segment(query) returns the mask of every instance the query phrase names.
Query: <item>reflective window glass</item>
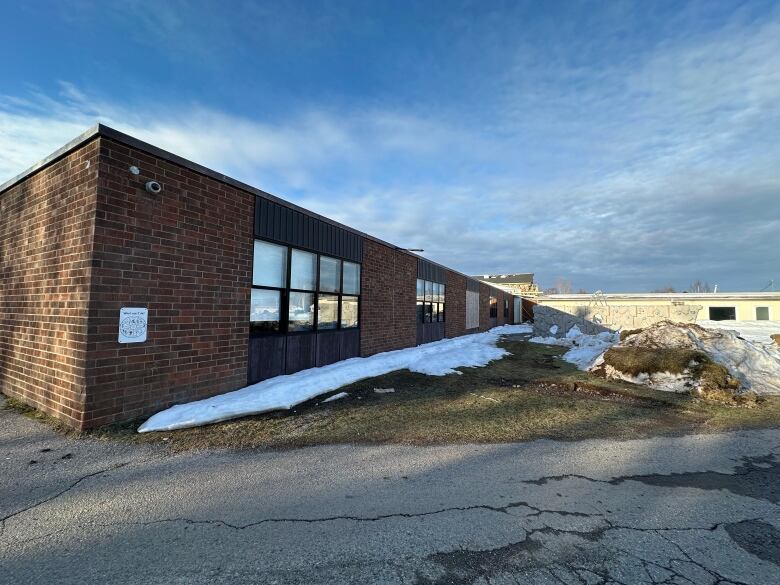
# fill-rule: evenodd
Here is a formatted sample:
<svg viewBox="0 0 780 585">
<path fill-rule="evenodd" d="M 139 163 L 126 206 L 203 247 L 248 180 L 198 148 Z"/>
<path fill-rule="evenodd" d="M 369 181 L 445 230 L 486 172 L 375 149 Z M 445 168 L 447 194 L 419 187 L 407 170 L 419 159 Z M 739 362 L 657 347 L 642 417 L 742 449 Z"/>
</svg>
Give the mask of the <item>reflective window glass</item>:
<svg viewBox="0 0 780 585">
<path fill-rule="evenodd" d="M 359 302 L 357 297 L 346 296 L 342 297 L 341 314 L 341 328 L 353 328 L 358 326 L 359 306 Z"/>
<path fill-rule="evenodd" d="M 338 324 L 338 295 L 326 294 L 320 294 L 318 297 L 318 329 L 335 329 Z"/>
<path fill-rule="evenodd" d="M 258 328 L 273 331 L 278 331 L 279 329 L 281 315 L 280 292 L 275 290 L 256 289 L 252 289 L 251 293 L 250 314 L 250 322 Z"/>
<path fill-rule="evenodd" d="M 293 249 L 291 257 L 290 289 L 315 290 L 316 286 L 316 275 L 317 255 L 313 253 L 307 252 L 301 250 Z"/>
<path fill-rule="evenodd" d="M 320 256 L 320 290 L 326 292 L 340 292 L 341 270 L 341 262 L 340 260 L 324 256 Z"/>
<path fill-rule="evenodd" d="M 253 284 L 259 286 L 264 286 L 282 288 L 286 287 L 287 257 L 287 247 L 256 240 L 254 244 L 253 275 Z"/>
<path fill-rule="evenodd" d="M 314 322 L 314 293 L 289 292 L 289 305 L 288 328 L 289 332 L 313 330 Z"/>
<path fill-rule="evenodd" d="M 360 294 L 360 265 L 355 263 L 344 261 L 343 264 L 343 293 L 354 295 Z"/>
</svg>

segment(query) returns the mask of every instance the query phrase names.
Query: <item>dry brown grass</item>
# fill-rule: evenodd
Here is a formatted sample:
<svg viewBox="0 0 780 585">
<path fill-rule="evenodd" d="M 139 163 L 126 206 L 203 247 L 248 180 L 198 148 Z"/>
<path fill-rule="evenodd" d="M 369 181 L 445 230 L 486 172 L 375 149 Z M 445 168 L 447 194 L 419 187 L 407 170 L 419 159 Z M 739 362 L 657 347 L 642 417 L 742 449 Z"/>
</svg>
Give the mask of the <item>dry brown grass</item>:
<svg viewBox="0 0 780 585">
<path fill-rule="evenodd" d="M 715 362 L 702 351 L 687 349 L 639 347 L 611 347 L 604 356 L 604 364 L 611 366 L 621 372 L 635 377 L 642 373 L 651 374 L 663 372 L 674 374 L 688 373 L 692 379 L 698 381 L 697 395 L 701 398 L 741 406 L 752 406 L 756 404 L 755 394 L 738 394 L 740 385 L 738 380 L 731 376 L 726 367 Z"/>
<path fill-rule="evenodd" d="M 559 358 L 566 349 L 509 339 L 501 343 L 513 354 L 482 368 L 462 368 L 462 375 L 435 377 L 401 371 L 358 382 L 333 392 L 348 391 L 349 397 L 330 403 L 321 403 L 324 396 L 287 411 L 255 416 L 197 428 L 139 435 L 135 431 L 142 420 L 103 428 L 84 434 L 106 440 L 142 443 L 165 443 L 175 450 L 214 448 L 282 448 L 335 443 L 400 443 L 415 444 L 512 442 L 546 438 L 565 440 L 608 437 L 626 439 L 656 435 L 715 431 L 780 425 L 780 398 L 762 399 L 750 410 L 689 396 L 651 390 L 647 387 L 599 378 L 576 368 Z M 394 388 L 394 393 L 375 393 L 374 388 Z"/>
</svg>

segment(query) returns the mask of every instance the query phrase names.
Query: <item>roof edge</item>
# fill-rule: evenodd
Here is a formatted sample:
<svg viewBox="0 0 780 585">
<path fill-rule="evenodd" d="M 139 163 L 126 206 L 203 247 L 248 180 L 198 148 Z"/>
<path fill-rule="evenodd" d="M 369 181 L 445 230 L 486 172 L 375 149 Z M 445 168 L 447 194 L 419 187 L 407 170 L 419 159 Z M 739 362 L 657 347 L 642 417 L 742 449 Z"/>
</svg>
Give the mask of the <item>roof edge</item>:
<svg viewBox="0 0 780 585">
<path fill-rule="evenodd" d="M 464 273 L 409 251 L 403 248 L 319 214 L 248 184 L 208 168 L 197 163 L 98 122 L 83 133 L 24 171 L 0 185 L 0 196 L 9 189 L 97 137 L 103 137 L 152 155 L 254 195 L 263 197 L 292 209 L 309 215 L 355 234 L 413 257 L 424 260 L 467 278 L 474 278 Z"/>
<path fill-rule="evenodd" d="M 64 145 L 15 176 L 0 184 L 0 196 L 6 191 L 24 180 L 38 171 L 47 167 L 101 134 L 101 129 L 105 128 L 102 124 L 97 123 L 81 134 Z"/>
</svg>

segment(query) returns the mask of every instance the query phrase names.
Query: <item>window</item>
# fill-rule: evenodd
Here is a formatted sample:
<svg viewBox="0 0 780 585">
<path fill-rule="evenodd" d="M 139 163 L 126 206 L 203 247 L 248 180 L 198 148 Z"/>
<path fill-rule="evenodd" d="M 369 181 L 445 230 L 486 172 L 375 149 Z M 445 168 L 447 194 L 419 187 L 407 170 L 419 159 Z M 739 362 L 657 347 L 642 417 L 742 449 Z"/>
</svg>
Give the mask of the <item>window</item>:
<svg viewBox="0 0 780 585">
<path fill-rule="evenodd" d="M 417 279 L 416 284 L 416 300 L 417 318 L 417 322 L 420 323 L 424 322 L 425 308 L 424 310 L 425 302 L 425 281 L 421 279 Z"/>
<path fill-rule="evenodd" d="M 291 291 L 289 294 L 289 308 L 288 331 L 292 332 L 313 330 L 314 326 L 314 295 L 311 293 L 307 293 Z"/>
<path fill-rule="evenodd" d="M 291 264 L 290 287 L 292 289 L 311 291 L 316 290 L 317 255 L 309 252 L 293 249 L 291 256 Z"/>
<path fill-rule="evenodd" d="M 341 289 L 341 261 L 330 257 L 320 256 L 320 283 L 319 290 L 325 292 L 331 292 L 338 293 Z"/>
<path fill-rule="evenodd" d="M 445 285 L 421 279 L 417 279 L 416 286 L 416 297 L 417 323 L 422 323 L 445 322 Z"/>
<path fill-rule="evenodd" d="M 769 307 L 756 307 L 755 311 L 756 313 L 756 320 L 769 320 Z"/>
<path fill-rule="evenodd" d="M 358 325 L 358 305 L 359 307 L 358 297 L 354 296 L 343 296 L 341 303 L 341 328 L 356 328 Z"/>
<path fill-rule="evenodd" d="M 509 311 L 509 301 L 506 299 L 504 299 L 504 318 L 508 320 L 510 316 Z"/>
<path fill-rule="evenodd" d="M 489 296 L 489 318 L 497 318 L 498 311 L 497 306 L 497 298 L 493 296 Z"/>
<path fill-rule="evenodd" d="M 360 285 L 361 268 L 359 264 L 255 239 L 254 246 L 253 273 L 250 312 L 250 324 L 253 332 L 289 333 L 346 328 L 357 328 L 359 324 Z"/>
<path fill-rule="evenodd" d="M 263 289 L 252 289 L 251 294 L 250 317 L 250 322 L 258 329 L 269 331 L 279 331 L 281 320 L 281 314 L 280 291 Z"/>
<path fill-rule="evenodd" d="M 286 287 L 287 261 L 287 247 L 256 240 L 254 244 L 253 281 L 253 285 L 281 288 Z"/>
<path fill-rule="evenodd" d="M 718 321 L 723 320 L 736 320 L 736 311 L 735 307 L 709 307 L 709 319 Z"/>
<path fill-rule="evenodd" d="M 338 325 L 338 321 L 339 299 L 338 295 L 332 294 L 321 294 L 318 297 L 318 329 L 336 329 Z"/>
<path fill-rule="evenodd" d="M 360 265 L 352 262 L 344 261 L 343 264 L 343 294 L 357 295 L 360 294 Z"/>
</svg>

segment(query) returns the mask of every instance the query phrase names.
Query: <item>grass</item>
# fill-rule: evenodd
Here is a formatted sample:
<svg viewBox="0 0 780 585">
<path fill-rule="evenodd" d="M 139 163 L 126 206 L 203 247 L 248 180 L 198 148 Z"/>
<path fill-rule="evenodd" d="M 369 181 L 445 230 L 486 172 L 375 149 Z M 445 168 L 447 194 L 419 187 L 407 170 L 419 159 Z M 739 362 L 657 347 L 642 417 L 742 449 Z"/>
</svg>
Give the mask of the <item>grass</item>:
<svg viewBox="0 0 780 585">
<path fill-rule="evenodd" d="M 713 361 L 708 355 L 701 351 L 688 349 L 626 346 L 628 347 L 612 347 L 604 355 L 604 365 L 613 367 L 618 371 L 635 377 L 642 373 L 651 374 L 662 372 L 674 374 L 682 374 L 687 371 L 692 380 L 696 380 L 699 396 L 708 400 L 749 407 L 757 406 L 757 396 L 753 393 L 738 394 L 739 381 L 730 375 L 726 367 Z"/>
<path fill-rule="evenodd" d="M 500 343 L 512 354 L 483 368 L 462 368 L 462 375 L 435 377 L 400 371 L 354 383 L 330 394 L 346 391 L 350 396 L 324 405 L 319 397 L 289 411 L 265 414 L 182 431 L 140 434 L 135 432 L 141 421 L 106 427 L 83 434 L 104 439 L 143 443 L 165 443 L 175 450 L 207 448 L 285 448 L 321 444 L 348 443 L 394 443 L 417 444 L 514 442 L 545 438 L 568 440 L 591 438 L 628 438 L 780 426 L 780 397 L 761 398 L 752 409 L 686 395 L 667 393 L 619 381 L 609 381 L 578 370 L 560 358 L 564 348 L 529 343 L 519 338 L 506 338 Z M 376 389 L 394 388 L 394 392 L 376 393 Z"/>
</svg>

